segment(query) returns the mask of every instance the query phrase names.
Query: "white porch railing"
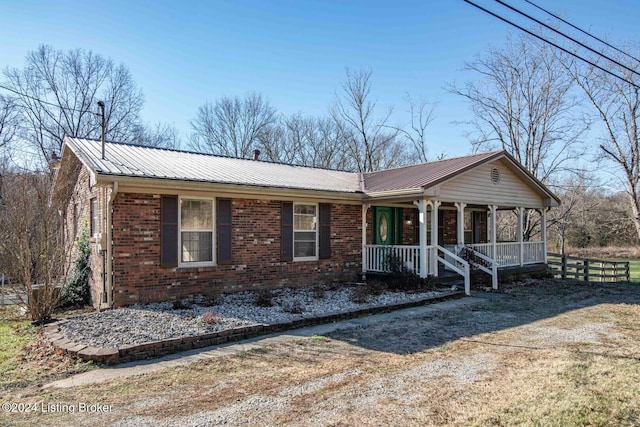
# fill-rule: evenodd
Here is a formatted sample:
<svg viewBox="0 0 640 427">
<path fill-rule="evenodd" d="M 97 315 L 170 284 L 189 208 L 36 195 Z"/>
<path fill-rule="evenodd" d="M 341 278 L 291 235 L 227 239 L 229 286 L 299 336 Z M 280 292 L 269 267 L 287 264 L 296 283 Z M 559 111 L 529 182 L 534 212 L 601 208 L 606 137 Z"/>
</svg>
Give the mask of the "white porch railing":
<svg viewBox="0 0 640 427">
<path fill-rule="evenodd" d="M 420 246 L 410 245 L 365 245 L 365 260 L 366 262 L 365 271 L 378 272 L 386 272 L 390 271 L 390 260 L 393 258 L 400 260 L 408 270 L 412 271 L 418 275 L 423 276 L 421 271 L 420 252 Z M 431 258 L 432 247 L 427 247 L 427 273 L 432 270 L 429 265 Z"/>
<path fill-rule="evenodd" d="M 522 261 L 520 251 L 520 242 L 510 242 L 496 243 L 496 251 L 495 260 L 499 267 L 517 266 L 545 262 L 545 242 L 541 241 L 527 241 L 523 243 Z M 490 243 L 474 244 L 468 245 L 478 252 L 490 258 L 493 258 L 491 242 Z"/>
<path fill-rule="evenodd" d="M 465 291 L 468 295 L 470 291 L 469 272 L 469 264 L 454 253 L 445 248 L 429 246 L 426 247 L 426 271 L 422 275 L 421 266 L 421 261 L 420 246 L 398 245 L 365 245 L 364 249 L 365 253 L 364 259 L 366 264 L 363 267 L 364 271 L 371 272 L 390 272 L 390 259 L 394 258 L 400 260 L 407 269 L 422 277 L 426 277 L 429 274 L 435 275 L 438 262 L 439 262 L 462 275 L 465 280 Z M 441 258 L 438 254 L 438 249 L 443 255 Z"/>
</svg>

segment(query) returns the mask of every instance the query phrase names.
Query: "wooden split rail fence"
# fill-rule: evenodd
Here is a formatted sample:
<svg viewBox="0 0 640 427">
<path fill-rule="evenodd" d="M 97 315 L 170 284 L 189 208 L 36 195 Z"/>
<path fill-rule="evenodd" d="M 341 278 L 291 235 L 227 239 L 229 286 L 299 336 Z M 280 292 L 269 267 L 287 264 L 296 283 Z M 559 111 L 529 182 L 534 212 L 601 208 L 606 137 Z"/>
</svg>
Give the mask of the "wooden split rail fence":
<svg viewBox="0 0 640 427">
<path fill-rule="evenodd" d="M 630 265 L 628 261 L 616 261 L 597 259 L 563 256 L 559 254 L 548 253 L 548 263 L 551 273 L 557 278 L 583 280 L 589 282 L 626 282 L 630 281 Z"/>
</svg>

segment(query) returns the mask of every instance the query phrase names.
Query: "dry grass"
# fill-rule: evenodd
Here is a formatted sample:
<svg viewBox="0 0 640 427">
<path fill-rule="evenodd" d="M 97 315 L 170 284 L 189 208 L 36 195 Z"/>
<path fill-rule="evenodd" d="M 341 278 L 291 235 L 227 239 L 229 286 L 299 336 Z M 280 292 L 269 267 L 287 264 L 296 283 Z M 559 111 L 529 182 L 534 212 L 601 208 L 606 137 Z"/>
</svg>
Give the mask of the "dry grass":
<svg viewBox="0 0 640 427">
<path fill-rule="evenodd" d="M 65 403 L 90 402 L 111 405 L 114 411 L 106 414 L 75 414 L 61 413 L 14 415 L 0 419 L 1 425 L 80 425 L 103 426 L 121 423 L 125 425 L 212 425 L 225 422 L 229 424 L 314 426 L 425 425 L 481 426 L 490 425 L 570 426 L 575 425 L 639 425 L 640 417 L 640 293 L 638 286 L 564 284 L 551 280 L 538 286 L 521 284 L 508 289 L 509 296 L 474 306 L 358 328 L 340 330 L 328 337 L 296 338 L 281 344 L 151 374 L 94 385 L 44 393 L 35 388 L 21 389 L 19 399 L 13 393 L 0 396 L 1 401 Z"/>
<path fill-rule="evenodd" d="M 632 246 L 627 247 L 600 247 L 578 248 L 566 248 L 566 255 L 589 258 L 600 258 L 607 259 L 612 258 L 635 259 L 640 259 L 640 247 Z"/>
</svg>

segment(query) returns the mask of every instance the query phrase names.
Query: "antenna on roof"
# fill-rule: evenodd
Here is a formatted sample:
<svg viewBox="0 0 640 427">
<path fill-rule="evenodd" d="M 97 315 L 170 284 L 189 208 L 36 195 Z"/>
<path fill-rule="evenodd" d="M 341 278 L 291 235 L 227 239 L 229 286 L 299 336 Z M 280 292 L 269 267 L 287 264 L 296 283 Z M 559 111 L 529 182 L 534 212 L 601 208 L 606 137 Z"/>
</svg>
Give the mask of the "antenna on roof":
<svg viewBox="0 0 640 427">
<path fill-rule="evenodd" d="M 101 128 L 101 159 L 105 160 L 105 105 L 103 101 L 98 101 L 98 107 L 100 108 Z"/>
</svg>

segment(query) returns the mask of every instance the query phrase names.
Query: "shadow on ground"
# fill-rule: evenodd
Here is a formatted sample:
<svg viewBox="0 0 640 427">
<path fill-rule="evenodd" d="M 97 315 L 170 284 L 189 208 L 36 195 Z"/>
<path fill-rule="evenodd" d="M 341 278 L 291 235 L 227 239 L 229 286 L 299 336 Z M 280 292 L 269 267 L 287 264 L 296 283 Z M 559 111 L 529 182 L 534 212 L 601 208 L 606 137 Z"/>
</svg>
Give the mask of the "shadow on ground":
<svg viewBox="0 0 640 427">
<path fill-rule="evenodd" d="M 328 337 L 372 350 L 400 354 L 405 354 L 418 352 L 463 338 L 519 326 L 554 317 L 570 311 L 602 304 L 640 304 L 640 286 L 629 284 L 588 284 L 583 282 L 563 280 L 544 280 L 520 284 L 506 285 L 501 294 L 486 294 L 486 302 L 472 305 L 456 307 L 449 310 L 436 310 L 413 316 L 401 313 L 396 317 L 379 322 L 370 322 L 355 327 L 340 329 L 328 334 Z"/>
</svg>

